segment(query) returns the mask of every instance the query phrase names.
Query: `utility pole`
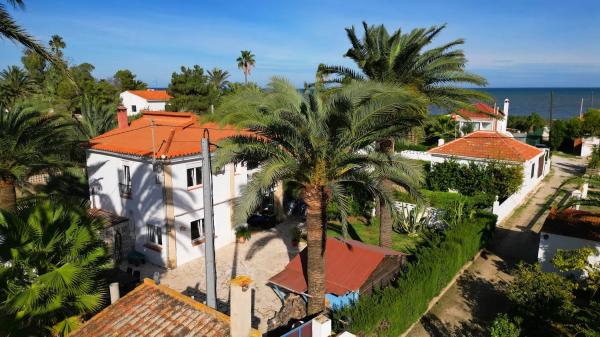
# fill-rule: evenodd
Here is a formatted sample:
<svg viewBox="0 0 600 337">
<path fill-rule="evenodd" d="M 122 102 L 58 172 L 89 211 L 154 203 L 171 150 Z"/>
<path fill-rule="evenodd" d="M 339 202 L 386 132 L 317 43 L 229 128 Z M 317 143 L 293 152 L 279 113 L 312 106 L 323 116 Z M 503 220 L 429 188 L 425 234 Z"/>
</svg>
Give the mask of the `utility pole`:
<svg viewBox="0 0 600 337">
<path fill-rule="evenodd" d="M 214 223 L 212 189 L 212 181 L 211 162 L 209 146 L 209 133 L 208 129 L 204 129 L 203 137 L 201 142 L 202 154 L 202 173 L 203 195 L 204 219 L 205 241 L 206 292 L 207 304 L 211 308 L 216 309 L 216 274 L 215 259 L 214 236 Z"/>
</svg>

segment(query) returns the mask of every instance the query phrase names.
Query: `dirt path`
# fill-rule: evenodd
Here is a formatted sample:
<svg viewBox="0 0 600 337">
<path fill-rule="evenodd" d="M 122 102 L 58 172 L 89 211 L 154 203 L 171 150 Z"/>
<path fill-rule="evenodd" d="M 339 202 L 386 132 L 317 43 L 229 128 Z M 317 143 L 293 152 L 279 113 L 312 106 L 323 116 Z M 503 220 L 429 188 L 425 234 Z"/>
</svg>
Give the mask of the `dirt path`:
<svg viewBox="0 0 600 337">
<path fill-rule="evenodd" d="M 559 185 L 567 178 L 583 171 L 583 160 L 553 156 L 552 171 L 536 192 L 530 197 L 525 205 L 517 209 L 511 216 L 498 226 L 495 238 L 488 250 L 482 253 L 457 281 L 434 306 L 406 336 L 411 337 L 483 336 L 487 336 L 487 328 L 498 312 L 505 311 L 509 304 L 501 291 L 510 278 L 509 271 L 518 262 L 522 260 L 533 262 L 537 259 L 538 233 L 547 215 L 547 204 L 553 199 L 558 197 Z"/>
</svg>

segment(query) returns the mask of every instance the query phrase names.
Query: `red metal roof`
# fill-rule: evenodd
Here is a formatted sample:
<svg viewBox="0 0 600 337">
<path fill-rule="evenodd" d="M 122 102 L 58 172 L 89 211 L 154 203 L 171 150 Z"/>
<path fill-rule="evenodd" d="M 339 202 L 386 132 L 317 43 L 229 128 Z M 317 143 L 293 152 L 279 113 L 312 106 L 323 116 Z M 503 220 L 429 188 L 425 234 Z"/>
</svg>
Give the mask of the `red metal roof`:
<svg viewBox="0 0 600 337">
<path fill-rule="evenodd" d="M 479 102 L 480 103 L 475 103 L 472 109 L 460 109 L 458 113 L 453 113 L 452 116 L 454 119 L 461 117 L 471 119 L 482 120 L 480 119 L 493 121 L 500 117 L 504 116 L 504 113 L 501 111 L 496 112 L 493 107 L 483 103 Z"/>
<path fill-rule="evenodd" d="M 507 134 L 495 131 L 476 131 L 461 138 L 456 139 L 438 147 L 430 149 L 428 153 L 448 156 L 465 157 L 474 158 L 500 160 L 523 162 L 534 158 L 543 152 L 543 150 L 519 141 Z"/>
<path fill-rule="evenodd" d="M 149 101 L 167 101 L 174 97 L 168 94 L 166 90 L 128 90 L 128 92 L 143 98 Z"/>
<path fill-rule="evenodd" d="M 103 310 L 88 321 L 78 330 L 69 335 L 72 337 L 131 336 L 230 336 L 230 317 L 163 285 L 158 285 L 146 278 L 143 283 L 113 304 Z M 260 336 L 259 332 L 253 329 L 250 336 Z"/>
<path fill-rule="evenodd" d="M 396 251 L 366 244 L 353 240 L 344 240 L 336 238 L 328 238 L 326 242 L 325 255 L 325 274 L 326 292 L 340 296 L 360 289 L 384 258 L 391 255 L 406 255 Z M 306 264 L 307 256 L 307 249 L 305 249 L 290 261 L 283 271 L 272 277 L 269 281 L 278 286 L 297 293 L 306 293 L 307 289 Z"/>
<path fill-rule="evenodd" d="M 221 127 L 214 123 L 198 123 L 195 113 L 185 112 L 144 111 L 142 117 L 133 121 L 128 128 L 117 128 L 90 140 L 89 145 L 93 149 L 138 156 L 152 156 L 154 150 L 156 158 L 171 158 L 202 153 L 200 143 L 205 128 L 209 130 L 210 142 L 215 143 L 225 138 L 239 134 L 250 134 L 249 131 L 239 130 L 231 126 Z M 152 141 L 154 138 L 154 147 Z"/>
</svg>

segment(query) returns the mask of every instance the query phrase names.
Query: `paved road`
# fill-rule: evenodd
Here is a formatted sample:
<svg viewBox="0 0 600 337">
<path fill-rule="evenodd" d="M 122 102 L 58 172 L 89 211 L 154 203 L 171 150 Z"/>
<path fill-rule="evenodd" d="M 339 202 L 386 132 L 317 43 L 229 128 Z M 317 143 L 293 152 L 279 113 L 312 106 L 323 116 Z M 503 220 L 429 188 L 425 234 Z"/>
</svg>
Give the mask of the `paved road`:
<svg viewBox="0 0 600 337">
<path fill-rule="evenodd" d="M 511 268 L 521 260 L 533 262 L 537 259 L 538 233 L 547 215 L 546 204 L 549 197 L 555 196 L 562 181 L 583 171 L 583 160 L 553 156 L 552 174 L 530 198 L 522 209 L 518 210 L 498 227 L 495 238 L 488 250 L 481 254 L 457 281 L 406 336 L 411 337 L 484 336 L 488 336 L 487 328 L 498 312 L 506 310 L 509 304 L 502 294 L 502 289 L 511 278 L 509 274 Z"/>
</svg>

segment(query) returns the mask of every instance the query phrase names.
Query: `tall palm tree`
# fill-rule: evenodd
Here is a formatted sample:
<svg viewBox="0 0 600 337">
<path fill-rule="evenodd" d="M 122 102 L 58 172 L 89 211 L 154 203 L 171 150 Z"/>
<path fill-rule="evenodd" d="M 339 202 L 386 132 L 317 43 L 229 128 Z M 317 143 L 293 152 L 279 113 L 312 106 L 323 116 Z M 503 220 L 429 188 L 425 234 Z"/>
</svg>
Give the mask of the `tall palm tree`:
<svg viewBox="0 0 600 337">
<path fill-rule="evenodd" d="M 27 203 L 16 212 L 0 211 L 0 302 L 0 334 L 7 336 L 39 336 L 56 335 L 63 336 L 76 329 L 81 320 L 81 316 L 98 310 L 102 306 L 104 289 L 99 273 L 107 263 L 107 250 L 97 233 L 100 227 L 98 221 L 87 216 L 85 208 L 72 206 L 66 203 L 58 203 L 47 200 Z"/>
<path fill-rule="evenodd" d="M 17 66 L 12 65 L 0 72 L 0 96 L 6 105 L 12 105 L 17 100 L 27 96 L 33 92 L 35 88 L 34 82 L 29 77 L 26 72 Z"/>
<path fill-rule="evenodd" d="M 489 100 L 488 95 L 475 90 L 464 88 L 464 84 L 480 86 L 487 84 L 483 77 L 465 71 L 466 58 L 463 51 L 455 48 L 465 43 L 461 38 L 436 47 L 430 47 L 432 42 L 444 29 L 446 25 L 415 29 L 405 34 L 399 29 L 390 34 L 383 25 L 371 26 L 363 22 L 364 33 L 362 38 L 358 37 L 354 27 L 345 29 L 351 46 L 344 56 L 354 61 L 359 71 L 344 66 L 318 65 L 317 79 L 332 75 L 336 76 L 326 82 L 343 83 L 368 80 L 389 83 L 407 88 L 426 97 L 429 104 L 449 109 L 468 108 L 474 99 Z M 380 246 L 391 247 L 392 221 L 389 213 L 383 207 L 380 212 Z M 379 151 L 393 153 L 394 138 L 379 141 Z M 417 125 L 409 127 L 409 136 Z"/>
<path fill-rule="evenodd" d="M 210 84 L 211 84 L 216 88 L 221 91 L 225 90 L 226 89 L 228 84 L 229 84 L 228 77 L 229 79 L 229 74 L 228 72 L 218 68 L 213 68 L 212 70 L 208 71 L 207 71 L 209 79 Z"/>
<path fill-rule="evenodd" d="M 246 50 L 242 50 L 241 52 L 241 56 L 237 58 L 238 66 L 239 69 L 242 69 L 243 73 L 244 73 L 245 81 L 244 83 L 247 84 L 247 78 L 251 71 L 255 66 L 255 58 L 254 60 L 255 55 L 251 53 L 251 51 Z"/>
<path fill-rule="evenodd" d="M 66 161 L 63 156 L 69 147 L 69 135 L 68 130 L 70 126 L 59 115 L 44 115 L 39 112 L 20 105 L 10 108 L 0 107 L 0 209 L 14 210 L 16 205 L 16 186 L 26 184 L 27 178 L 36 173 L 47 172 L 58 169 L 64 166 Z"/>
<path fill-rule="evenodd" d="M 385 154 L 367 150 L 377 140 L 397 132 L 407 123 L 406 114 L 398 114 L 393 111 L 414 111 L 416 116 L 420 116 L 419 104 L 406 92 L 384 92 L 381 87 L 376 87 L 369 84 L 359 84 L 327 98 L 323 98 L 316 92 L 307 92 L 299 104 L 289 106 L 264 114 L 264 118 L 248 128 L 254 133 L 230 137 L 218 145 L 216 166 L 220 167 L 230 162 L 238 163 L 248 161 L 258 162 L 260 168 L 243 192 L 236 209 L 236 215 L 241 222 L 259 206 L 265 194 L 278 182 L 283 180 L 299 188 L 307 205 L 307 253 L 308 315 L 325 310 L 325 292 L 324 247 L 327 203 L 334 202 L 339 205 L 343 221 L 346 217 L 350 196 L 347 187 L 352 186 L 357 190 L 366 191 L 381 200 L 388 208 L 392 209 L 391 191 L 382 186 L 383 177 L 414 192 L 418 170 L 407 161 L 393 160 Z M 396 104 L 384 105 L 378 103 L 386 99 L 376 100 L 377 95 L 388 95 L 397 99 Z"/>
<path fill-rule="evenodd" d="M 60 36 L 56 34 L 52 36 L 50 42 L 49 40 L 49 45 L 53 54 L 54 54 L 56 58 L 61 59 L 62 59 L 63 55 L 62 51 L 66 46 L 66 44 L 61 36 Z"/>
</svg>

